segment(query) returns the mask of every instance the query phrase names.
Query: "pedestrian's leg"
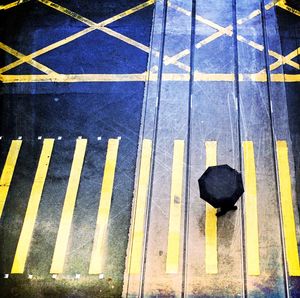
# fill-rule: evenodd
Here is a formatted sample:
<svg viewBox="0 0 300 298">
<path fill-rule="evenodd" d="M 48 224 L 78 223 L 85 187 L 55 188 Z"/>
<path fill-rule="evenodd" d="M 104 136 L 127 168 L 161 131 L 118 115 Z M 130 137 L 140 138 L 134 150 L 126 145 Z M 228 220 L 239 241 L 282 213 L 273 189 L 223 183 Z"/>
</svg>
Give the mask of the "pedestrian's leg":
<svg viewBox="0 0 300 298">
<path fill-rule="evenodd" d="M 218 217 L 225 215 L 228 211 L 228 209 L 227 208 L 223 208 L 221 207 L 220 211 L 217 212 L 216 215 Z"/>
</svg>

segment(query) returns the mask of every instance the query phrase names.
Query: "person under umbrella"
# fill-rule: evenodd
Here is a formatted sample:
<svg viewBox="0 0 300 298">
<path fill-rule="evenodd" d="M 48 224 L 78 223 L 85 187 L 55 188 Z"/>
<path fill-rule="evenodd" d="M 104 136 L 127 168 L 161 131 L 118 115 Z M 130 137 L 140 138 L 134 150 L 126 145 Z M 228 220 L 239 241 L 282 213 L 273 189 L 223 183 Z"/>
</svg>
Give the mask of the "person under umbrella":
<svg viewBox="0 0 300 298">
<path fill-rule="evenodd" d="M 219 165 L 217 166 L 208 167 L 202 176 L 198 180 L 200 192 L 200 197 L 215 208 L 220 208 L 220 211 L 215 214 L 219 216 L 225 215 L 228 211 L 233 210 L 237 210 L 237 206 L 234 206 L 239 198 L 243 194 L 244 190 L 242 178 L 242 175 L 234 169 L 227 165 Z"/>
</svg>

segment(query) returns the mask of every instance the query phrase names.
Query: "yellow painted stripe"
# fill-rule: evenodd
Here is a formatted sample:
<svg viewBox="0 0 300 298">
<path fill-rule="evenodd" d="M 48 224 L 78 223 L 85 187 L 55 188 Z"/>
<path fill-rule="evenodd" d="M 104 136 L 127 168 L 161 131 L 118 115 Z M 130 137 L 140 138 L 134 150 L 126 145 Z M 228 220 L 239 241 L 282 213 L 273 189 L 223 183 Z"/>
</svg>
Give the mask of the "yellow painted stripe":
<svg viewBox="0 0 300 298">
<path fill-rule="evenodd" d="M 137 194 L 136 204 L 134 214 L 132 245 L 131 251 L 128 262 L 129 266 L 128 274 L 140 274 L 141 269 L 142 255 L 143 246 L 144 240 L 144 232 L 145 218 L 147 203 L 147 198 L 149 181 L 152 146 L 152 141 L 148 139 L 144 139 L 143 142 L 141 156 L 141 162 Z"/>
<path fill-rule="evenodd" d="M 181 226 L 181 216 L 182 196 L 183 174 L 184 145 L 184 140 L 175 140 L 174 143 L 173 161 L 172 172 L 171 193 L 170 200 L 170 210 L 169 221 L 168 242 L 167 254 L 166 267 L 166 273 L 177 273 L 179 265 L 180 242 Z"/>
<path fill-rule="evenodd" d="M 286 56 L 284 56 L 280 55 L 273 51 L 269 51 L 269 55 L 274 57 L 278 60 L 270 65 L 270 70 L 273 70 L 279 67 L 284 64 L 287 64 L 299 70 L 300 68 L 300 64 L 293 61 L 291 60 L 297 56 L 298 56 L 299 50 L 300 48 L 297 48 Z"/>
<path fill-rule="evenodd" d="M 16 1 L 5 5 L 1 5 L 0 8 L 0 10 L 5 10 L 9 9 L 18 5 L 19 1 Z"/>
<path fill-rule="evenodd" d="M 28 61 L 28 64 L 38 69 L 46 74 L 57 74 L 56 72 L 44 65 L 32 59 L 33 60 Z M 13 49 L 1 42 L 0 43 L 0 49 L 1 49 L 16 57 L 21 59 L 21 58 L 25 57 L 25 55 Z"/>
<path fill-rule="evenodd" d="M 241 25 L 255 17 L 256 17 L 261 14 L 261 10 L 257 10 L 259 9 L 256 10 L 252 12 L 247 16 L 244 18 L 239 19 L 237 20 L 237 24 Z"/>
<path fill-rule="evenodd" d="M 232 26 L 227 26 L 229 27 L 225 28 L 207 19 L 206 19 L 199 15 L 196 15 L 196 19 L 197 21 L 209 26 L 219 31 L 223 31 L 224 33 L 225 34 L 232 35 Z M 191 11 L 185 9 L 175 4 L 168 2 L 168 6 L 172 8 L 173 8 L 179 12 L 184 14 L 187 16 L 191 16 Z"/>
<path fill-rule="evenodd" d="M 246 249 L 247 267 L 247 271 L 249 275 L 260 275 L 259 245 L 258 228 L 257 203 L 256 176 L 256 172 L 254 155 L 254 151 L 253 142 L 249 141 L 244 141 L 243 144 L 244 162 L 245 192 L 244 196 L 245 202 L 245 211 L 246 233 Z"/>
<path fill-rule="evenodd" d="M 37 0 L 40 2 L 54 9 L 71 17 L 89 26 L 95 26 L 98 24 L 94 22 L 64 7 L 56 3 L 51 2 L 53 1 L 43 0 Z"/>
<path fill-rule="evenodd" d="M 145 8 L 155 3 L 156 0 L 150 0 L 148 1 L 147 1 L 134 7 L 127 10 L 108 19 L 98 24 L 98 26 L 107 26 L 107 25 L 112 23 L 118 20 L 136 12 Z"/>
<path fill-rule="evenodd" d="M 213 22 L 202 17 L 203 16 L 196 15 L 196 20 L 218 31 L 205 38 L 196 44 L 196 48 L 198 49 L 207 44 L 219 38 L 224 35 L 231 36 L 233 33 L 233 29 L 231 25 L 227 26 L 228 27 L 223 27 Z M 190 54 L 189 49 L 186 49 L 171 57 L 166 58 L 165 61 L 167 65 L 172 63 L 173 64 L 180 67 L 181 69 L 185 69 L 176 64 L 176 61 Z M 262 51 L 264 47 L 258 43 L 248 40 L 242 36 L 238 34 L 238 40 L 249 45 L 250 46 L 258 50 Z M 243 24 L 256 17 L 261 14 L 261 10 L 256 10 L 251 12 L 248 16 L 237 21 L 238 24 Z M 168 3 L 169 7 L 171 7 L 180 12 L 190 17 L 191 12 L 183 8 L 173 4 Z M 287 60 L 285 63 L 290 65 L 298 69 L 299 69 L 299 64 L 291 60 L 292 58 Z M 281 65 L 278 61 L 271 65 L 271 71 Z M 269 10 L 274 4 L 271 2 L 264 7 Z M 277 56 L 282 57 L 281 55 L 273 51 Z M 276 64 L 279 63 L 279 65 Z"/>
<path fill-rule="evenodd" d="M 0 180 L 0 219 L 1 219 L 8 192 L 13 175 L 20 149 L 21 148 L 22 140 L 13 140 L 10 147 L 6 160 L 2 173 Z"/>
<path fill-rule="evenodd" d="M 277 141 L 277 155 L 278 169 L 280 192 L 281 202 L 281 206 L 282 212 L 286 254 L 288 266 L 288 271 L 290 276 L 300 276 L 300 272 L 298 251 L 296 234 L 294 214 L 291 185 L 290 169 L 289 166 L 288 149 L 286 141 Z"/>
<path fill-rule="evenodd" d="M 77 139 L 76 144 L 72 165 L 63 208 L 59 228 L 51 266 L 50 273 L 62 273 L 63 270 L 68 243 L 71 226 L 76 199 L 79 186 L 80 178 L 83 165 L 84 159 L 87 143 L 87 139 Z"/>
<path fill-rule="evenodd" d="M 268 10 L 272 8 L 272 6 L 273 8 L 275 4 L 274 1 L 273 1 L 269 2 L 269 3 L 265 5 L 265 9 Z"/>
<path fill-rule="evenodd" d="M 298 16 L 300 16 L 300 11 L 286 4 L 285 1 L 279 1 L 275 4 L 285 10 L 289 11 L 289 12 L 294 14 Z"/>
<path fill-rule="evenodd" d="M 11 3 L 4 5 L 0 5 L 0 10 L 7 10 L 14 7 L 19 5 L 30 1 L 31 0 L 17 0 L 19 1 L 15 1 Z"/>
<path fill-rule="evenodd" d="M 129 74 L 90 74 L 50 75 L 0 75 L 0 81 L 4 83 L 21 83 L 44 82 L 69 82 L 67 83 L 83 82 L 143 82 L 148 80 L 153 81 L 157 81 L 158 77 L 157 73 L 147 71 L 143 73 Z M 211 81 L 230 82 L 234 81 L 234 74 L 230 73 L 201 73 L 195 70 L 194 77 L 194 81 Z M 271 74 L 271 82 L 286 82 L 295 83 L 300 82 L 300 74 L 284 74 L 281 73 L 277 74 Z M 239 74 L 239 81 L 266 82 L 267 78 L 266 73 L 260 73 L 248 74 Z M 191 76 L 187 73 L 177 74 L 179 73 L 165 73 L 161 76 L 163 81 L 189 81 Z"/>
<path fill-rule="evenodd" d="M 182 51 L 171 57 L 165 58 L 164 61 L 165 64 L 168 65 L 175 62 L 175 61 L 179 60 L 184 57 L 190 54 L 190 50 L 188 49 L 186 49 Z"/>
<path fill-rule="evenodd" d="M 42 3 L 59 11 L 89 26 L 102 31 L 109 35 L 114 37 L 125 42 L 142 50 L 148 53 L 150 52 L 150 48 L 134 40 L 115 31 L 109 28 L 103 26 L 100 26 L 96 23 L 62 6 L 47 0 L 37 0 Z"/>
<path fill-rule="evenodd" d="M 103 267 L 104 256 L 105 258 L 104 251 L 105 239 L 107 235 L 107 230 L 108 222 L 110 211 L 114 180 L 118 151 L 119 143 L 119 139 L 109 139 L 108 144 L 104 174 L 103 178 L 99 208 L 97 217 L 96 228 L 94 237 L 94 241 L 89 270 L 89 274 L 101 274 Z"/>
<path fill-rule="evenodd" d="M 4 73 L 26 62 L 27 63 L 33 59 L 50 51 L 64 45 L 77 39 L 99 28 L 107 25 L 122 18 L 134 13 L 154 3 L 154 0 L 151 0 L 136 6 L 117 15 L 101 22 L 94 26 L 89 27 L 82 30 L 50 45 L 47 46 L 19 59 L 19 60 L 13 62 L 1 68 L 0 69 L 0 73 Z"/>
<path fill-rule="evenodd" d="M 11 271 L 11 273 L 23 273 L 24 271 L 26 261 L 34 228 L 35 223 L 40 202 L 45 181 L 47 174 L 53 147 L 54 145 L 54 139 L 45 139 L 43 143 L 43 147 L 41 153 L 37 169 L 32 188 L 26 212 L 23 224 L 15 255 Z"/>
<path fill-rule="evenodd" d="M 21 83 L 42 82 L 66 82 L 70 83 L 75 82 L 116 82 L 139 81 L 146 81 L 147 72 L 144 73 L 130 74 L 72 74 L 60 75 L 62 74 L 54 75 L 0 75 L 0 80 L 4 83 Z"/>
<path fill-rule="evenodd" d="M 211 274 L 218 274 L 218 263 L 217 240 L 217 224 L 216 209 L 210 205 L 211 204 L 206 203 L 205 231 L 205 263 L 206 273 Z M 217 165 L 217 141 L 205 141 L 206 153 L 206 167 L 213 166 Z"/>
<path fill-rule="evenodd" d="M 109 28 L 107 27 L 99 27 L 98 29 L 105 33 L 118 39 L 139 49 L 147 53 L 151 52 L 150 51 L 150 48 L 137 41 L 130 38 Z"/>
</svg>

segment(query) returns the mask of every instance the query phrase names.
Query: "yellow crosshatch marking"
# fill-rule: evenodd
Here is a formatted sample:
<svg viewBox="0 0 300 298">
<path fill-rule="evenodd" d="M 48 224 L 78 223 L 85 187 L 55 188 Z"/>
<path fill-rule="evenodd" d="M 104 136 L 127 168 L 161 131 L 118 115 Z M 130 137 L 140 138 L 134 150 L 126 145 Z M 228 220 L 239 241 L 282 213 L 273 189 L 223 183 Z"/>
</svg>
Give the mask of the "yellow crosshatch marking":
<svg viewBox="0 0 300 298">
<path fill-rule="evenodd" d="M 17 247 L 11 271 L 11 273 L 23 273 L 24 271 L 26 261 L 35 224 L 37 214 L 47 173 L 54 144 L 54 139 L 44 139 L 43 146 L 40 157 L 30 196 L 24 220 L 23 225 Z"/>
<path fill-rule="evenodd" d="M 51 69 L 34 60 L 30 60 L 32 61 L 28 61 L 28 65 L 29 64 L 41 71 L 47 74 L 58 74 Z M 26 56 L 8 46 L 1 42 L 0 43 L 0 49 L 1 49 L 16 57 L 20 59 Z"/>
<path fill-rule="evenodd" d="M 136 74 L 123 74 L 120 76 L 117 74 L 110 75 L 106 74 L 87 74 L 83 75 L 77 74 L 59 74 L 47 67 L 33 60 L 35 58 L 68 43 L 89 33 L 95 30 L 100 30 L 147 53 L 150 53 L 150 48 L 136 41 L 105 26 L 115 21 L 127 16 L 155 3 L 155 0 L 150 0 L 125 11 L 98 24 L 49 0 L 37 0 L 40 2 L 74 18 L 90 26 L 66 38 L 56 42 L 28 55 L 24 55 L 8 47 L 1 48 L 19 58 L 20 59 L 0 68 L 0 80 L 4 83 L 48 82 L 85 82 L 90 81 L 97 82 L 142 81 L 146 80 L 145 75 L 148 72 Z M 232 25 L 225 27 L 219 25 L 196 14 L 196 20 L 216 30 L 217 31 L 196 44 L 196 48 L 200 48 L 224 35 L 233 36 Z M 272 71 L 284 64 L 288 64 L 296 69 L 300 68 L 299 63 L 292 60 L 299 54 L 299 48 L 284 56 L 271 50 L 268 51 L 269 55 L 277 59 L 271 66 Z M 24 63 L 28 63 L 47 74 L 48 75 L 5 75 L 4 73 Z M 179 68 L 189 72 L 191 67 L 178 60 L 190 54 L 190 50 L 186 49 L 170 57 L 164 56 L 164 64 L 173 64 Z M 300 75 L 296 74 L 273 74 L 271 82 L 300 82 Z M 234 74 L 227 74 L 211 73 L 203 75 L 201 80 L 206 81 L 230 81 L 230 77 Z M 244 74 L 250 81 L 264 82 L 267 80 L 263 70 L 256 74 Z M 238 34 L 238 41 L 245 43 L 259 51 L 263 51 L 264 47 L 257 43 L 249 40 Z M 261 11 L 257 9 L 245 17 L 238 19 L 237 23 L 241 25 L 260 15 Z M 169 1 L 168 6 L 188 16 L 191 16 L 191 12 Z M 165 74 L 169 81 L 185 80 L 186 77 L 170 73 Z M 0 7 L 2 9 L 6 9 L 10 5 L 14 6 L 20 4 L 20 0 Z M 275 5 L 272 1 L 268 4 L 264 6 L 266 10 L 271 9 Z M 153 50 L 154 56 L 159 56 L 158 52 Z M 282 1 L 276 4 L 281 5 Z M 217 78 L 223 77 L 222 80 Z M 22 1 L 27 3 L 27 0 Z"/>
<path fill-rule="evenodd" d="M 171 193 L 170 198 L 170 208 L 169 223 L 168 240 L 168 244 L 166 266 L 166 273 L 178 273 L 179 261 L 180 246 L 181 224 L 181 218 L 182 196 L 183 173 L 184 151 L 184 140 L 175 140 L 174 143 L 173 161 L 172 172 Z"/>
<path fill-rule="evenodd" d="M 20 149 L 22 144 L 22 140 L 13 140 L 10 147 L 6 160 L 2 173 L 0 180 L 0 219 L 1 219 L 6 200 L 10 185 L 13 175 L 15 167 L 18 157 Z"/>
<path fill-rule="evenodd" d="M 148 53 L 150 52 L 150 48 L 146 46 L 117 32 L 111 29 L 104 26 L 102 22 L 101 21 L 102 25 L 100 26 L 96 23 L 72 11 L 59 5 L 47 0 L 38 0 L 38 1 L 47 5 L 57 10 L 74 18 L 79 21 L 84 23 L 89 26 L 106 33 L 107 34 L 117 38 L 144 51 Z M 153 2 L 155 1 L 151 1 L 151 5 Z M 145 5 L 142 6 L 145 7 Z"/>
<path fill-rule="evenodd" d="M 119 139 L 109 139 L 106 158 L 103 180 L 102 184 L 101 195 L 98 213 L 92 253 L 89 270 L 89 274 L 98 274 L 102 273 L 104 261 L 105 240 L 107 237 L 107 229 L 110 211 L 111 205 L 115 172 L 116 167 L 119 144 Z"/>
<path fill-rule="evenodd" d="M 63 208 L 56 242 L 50 272 L 55 274 L 62 273 L 64 265 L 65 259 L 71 227 L 73 215 L 80 179 L 87 143 L 87 139 L 79 139 L 76 141 L 76 145 L 72 165 L 70 175 Z"/>
<path fill-rule="evenodd" d="M 216 209 L 210 205 L 211 204 L 206 203 L 205 231 L 205 263 L 206 273 L 211 274 L 218 274 L 218 262 L 217 239 L 217 224 Z M 213 166 L 217 165 L 217 141 L 205 141 L 206 153 L 206 167 Z"/>
<path fill-rule="evenodd" d="M 56 42 L 24 57 L 1 68 L 0 69 L 0 73 L 6 72 L 26 62 L 28 62 L 37 57 L 59 47 L 66 44 L 95 30 L 98 29 L 102 30 L 107 25 L 115 21 L 127 16 L 140 10 L 154 3 L 154 0 L 150 0 L 145 2 L 115 16 L 106 20 L 96 24 L 88 28 L 82 30 L 66 38 Z M 57 9 L 61 6 L 55 4 L 50 7 Z M 113 30 L 106 30 L 106 32 L 113 32 Z M 49 2 L 45 0 L 46 4 Z M 66 11 L 70 12 L 69 10 Z M 83 19 L 87 20 L 86 18 Z"/>
<path fill-rule="evenodd" d="M 292 59 L 298 56 L 300 52 L 300 47 L 299 47 L 286 56 L 279 57 L 277 61 L 270 65 L 270 70 L 273 70 L 279 67 L 283 64 L 288 64 L 299 70 L 300 68 L 300 64 L 293 61 L 292 60 Z"/>
<path fill-rule="evenodd" d="M 283 226 L 285 241 L 285 247 L 288 266 L 288 271 L 290 276 L 300 276 L 300 269 L 299 262 L 298 247 L 296 235 L 296 231 L 294 213 L 292 193 L 290 172 L 289 163 L 287 141 L 277 141 L 277 157 L 279 182 L 280 190 L 281 206 L 283 221 Z"/>
<path fill-rule="evenodd" d="M 203 16 L 196 15 L 196 20 L 218 31 L 199 42 L 194 46 L 198 49 L 224 35 L 233 36 L 233 29 L 232 25 L 226 26 L 228 27 L 223 27 L 213 22 L 202 17 Z M 299 69 L 299 64 L 294 62 L 290 59 L 286 59 L 281 55 L 273 51 L 269 50 L 269 55 L 279 60 L 276 62 L 280 63 L 275 69 L 283 63 L 288 64 L 297 69 Z M 190 49 L 186 49 L 171 57 L 165 58 L 165 63 L 168 64 L 177 62 L 180 59 L 190 54 Z M 247 39 L 240 35 L 236 36 L 239 41 L 247 44 L 252 47 L 260 51 L 263 51 L 264 47 L 254 42 Z M 261 14 L 261 10 L 256 10 L 247 17 L 237 20 L 237 24 L 241 25 L 247 22 Z M 169 3 L 169 7 L 171 7 L 180 12 L 190 17 L 191 12 L 176 5 Z M 269 9 L 274 6 L 273 2 L 269 3 L 270 4 L 265 5 L 265 9 Z"/>
<path fill-rule="evenodd" d="M 256 175 L 253 142 L 249 141 L 243 141 L 244 165 L 245 189 L 245 211 L 246 233 L 246 247 L 247 267 L 247 271 L 249 275 L 260 275 L 259 256 L 259 245 L 258 230 L 257 207 Z"/>
<path fill-rule="evenodd" d="M 137 193 L 136 204 L 134 212 L 133 232 L 131 248 L 131 252 L 129 253 L 128 270 L 129 274 L 139 274 L 141 270 L 142 259 L 142 255 L 144 239 L 144 230 L 147 201 L 148 189 L 150 173 L 151 156 L 152 146 L 152 141 L 148 139 L 144 139 L 143 141 L 141 157 L 141 163 Z"/>
</svg>

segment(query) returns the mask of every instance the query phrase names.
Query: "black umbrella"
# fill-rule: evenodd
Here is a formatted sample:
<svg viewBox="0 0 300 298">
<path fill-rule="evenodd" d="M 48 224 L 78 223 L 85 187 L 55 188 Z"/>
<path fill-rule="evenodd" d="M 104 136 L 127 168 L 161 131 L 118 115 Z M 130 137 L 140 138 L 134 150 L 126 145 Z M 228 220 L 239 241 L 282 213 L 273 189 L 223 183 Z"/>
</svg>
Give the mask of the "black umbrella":
<svg viewBox="0 0 300 298">
<path fill-rule="evenodd" d="M 244 190 L 241 174 L 234 169 L 227 165 L 219 165 L 217 166 L 208 167 L 204 174 L 200 177 L 198 181 L 200 190 L 200 197 L 215 208 L 225 208 L 225 209 L 234 205 L 242 194 L 243 194 Z"/>
</svg>

